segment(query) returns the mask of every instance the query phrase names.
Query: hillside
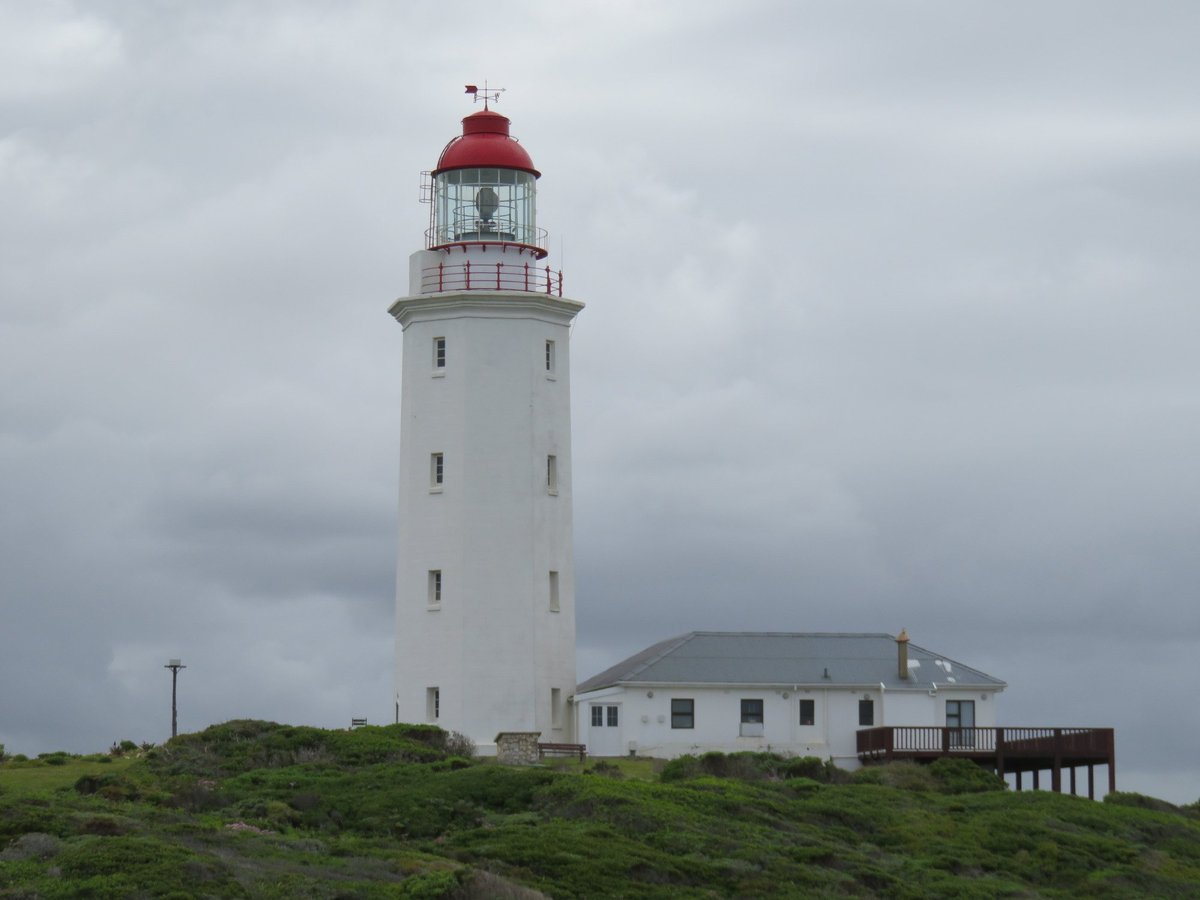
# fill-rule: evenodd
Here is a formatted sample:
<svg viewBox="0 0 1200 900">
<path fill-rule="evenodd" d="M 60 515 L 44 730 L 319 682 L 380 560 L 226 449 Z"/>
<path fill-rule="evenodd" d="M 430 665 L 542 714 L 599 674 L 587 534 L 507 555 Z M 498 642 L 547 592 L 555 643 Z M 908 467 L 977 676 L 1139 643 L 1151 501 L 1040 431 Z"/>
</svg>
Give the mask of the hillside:
<svg viewBox="0 0 1200 900">
<path fill-rule="evenodd" d="M 811 760 L 785 760 L 763 755 L 713 756 L 656 766 L 645 760 L 517 769 L 454 755 L 465 749 L 436 728 L 398 725 L 342 732 L 238 720 L 141 750 L 127 741 L 108 754 L 80 758 L 59 754 L 0 762 L 0 897 L 314 897 L 684 897 L 855 896 L 920 897 L 1197 896 L 1200 892 L 1200 818 L 1196 811 L 1133 795 L 1112 795 L 1105 804 L 1042 792 L 1009 793 L 993 776 L 966 763 L 876 768 L 847 776 Z"/>
</svg>

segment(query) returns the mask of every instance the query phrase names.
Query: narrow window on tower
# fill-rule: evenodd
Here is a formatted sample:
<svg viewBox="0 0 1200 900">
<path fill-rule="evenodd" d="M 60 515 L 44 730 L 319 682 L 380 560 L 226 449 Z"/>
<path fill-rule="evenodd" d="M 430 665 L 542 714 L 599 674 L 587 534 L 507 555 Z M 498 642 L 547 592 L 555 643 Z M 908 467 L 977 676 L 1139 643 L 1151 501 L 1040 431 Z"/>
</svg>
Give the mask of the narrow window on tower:
<svg viewBox="0 0 1200 900">
<path fill-rule="evenodd" d="M 428 574 L 427 597 L 427 604 L 429 608 L 434 609 L 440 608 L 442 596 L 442 570 L 429 570 Z"/>
<path fill-rule="evenodd" d="M 557 494 L 558 490 L 557 469 L 557 459 L 555 455 L 547 455 L 546 477 L 546 481 L 548 493 L 553 494 Z"/>
<path fill-rule="evenodd" d="M 435 372 L 446 369 L 446 341 L 445 337 L 435 337 L 433 340 L 433 365 Z"/>
<path fill-rule="evenodd" d="M 426 713 L 427 721 L 432 722 L 436 722 L 440 717 L 440 691 L 438 687 L 427 687 L 426 692 L 427 709 Z"/>
<path fill-rule="evenodd" d="M 545 368 L 548 373 L 555 373 L 555 341 L 551 340 L 545 340 Z"/>
<path fill-rule="evenodd" d="M 549 571 L 549 610 L 553 612 L 560 612 L 559 584 L 559 573 L 556 571 Z"/>
<path fill-rule="evenodd" d="M 562 725 L 561 716 L 561 688 L 551 688 L 551 726 L 555 729 L 561 729 Z"/>
<path fill-rule="evenodd" d="M 444 482 L 444 454 L 440 452 L 431 453 L 430 464 L 430 491 L 436 492 L 441 490 Z"/>
</svg>

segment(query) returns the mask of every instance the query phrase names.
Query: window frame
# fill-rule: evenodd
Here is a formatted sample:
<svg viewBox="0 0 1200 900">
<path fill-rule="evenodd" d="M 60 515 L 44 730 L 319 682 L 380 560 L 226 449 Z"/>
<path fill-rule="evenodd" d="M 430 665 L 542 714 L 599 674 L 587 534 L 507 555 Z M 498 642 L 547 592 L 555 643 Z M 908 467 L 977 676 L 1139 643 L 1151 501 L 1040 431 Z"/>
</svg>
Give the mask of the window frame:
<svg viewBox="0 0 1200 900">
<path fill-rule="evenodd" d="M 430 453 L 430 488 L 431 492 L 439 492 L 444 488 L 445 472 L 444 452 L 439 452 Z"/>
<path fill-rule="evenodd" d="M 875 722 L 874 711 L 874 700 L 871 698 L 863 698 L 858 701 L 859 713 L 859 728 L 874 727 Z"/>
<path fill-rule="evenodd" d="M 799 701 L 799 725 L 805 727 L 815 726 L 815 698 L 801 698 Z M 807 718 L 806 715 L 806 707 L 807 709 Z"/>
<path fill-rule="evenodd" d="M 606 727 L 619 727 L 619 705 L 607 705 L 605 708 L 605 717 Z"/>
<path fill-rule="evenodd" d="M 433 338 L 433 368 L 435 372 L 439 374 L 445 371 L 446 366 L 447 354 L 446 355 L 447 342 L 445 336 L 437 336 Z"/>
<path fill-rule="evenodd" d="M 432 609 L 440 609 L 443 595 L 443 571 L 439 569 L 428 570 L 427 581 L 427 608 Z"/>
<path fill-rule="evenodd" d="M 670 698 L 671 729 L 695 729 L 695 698 Z"/>
<path fill-rule="evenodd" d="M 554 570 L 550 570 L 548 574 L 549 606 L 549 612 L 561 612 L 560 591 L 560 576 L 558 571 Z"/>
<path fill-rule="evenodd" d="M 553 454 L 548 454 L 546 458 L 546 482 L 547 492 L 552 495 L 558 495 L 558 484 L 557 455 Z"/>
<path fill-rule="evenodd" d="M 591 716 L 591 727 L 604 727 L 604 704 L 590 704 Z"/>
<path fill-rule="evenodd" d="M 740 702 L 740 724 L 752 724 L 765 725 L 765 712 L 763 699 L 759 698 L 742 698 Z M 755 707 L 757 708 L 757 713 L 752 712 Z"/>
</svg>

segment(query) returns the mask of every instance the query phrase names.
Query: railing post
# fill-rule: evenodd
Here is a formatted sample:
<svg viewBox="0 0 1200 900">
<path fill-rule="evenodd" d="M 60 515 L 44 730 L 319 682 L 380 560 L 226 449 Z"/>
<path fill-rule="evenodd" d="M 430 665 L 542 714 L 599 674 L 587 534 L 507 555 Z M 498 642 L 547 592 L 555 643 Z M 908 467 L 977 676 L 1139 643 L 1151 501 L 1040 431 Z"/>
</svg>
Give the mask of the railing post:
<svg viewBox="0 0 1200 900">
<path fill-rule="evenodd" d="M 546 276 L 546 292 L 549 296 L 552 292 L 551 270 L 548 264 L 545 268 Z"/>
<path fill-rule="evenodd" d="M 524 290 L 529 292 L 529 271 L 530 267 L 527 261 L 524 265 Z"/>
<path fill-rule="evenodd" d="M 439 292 L 444 291 L 444 262 L 439 262 L 438 269 L 438 288 Z"/>
<path fill-rule="evenodd" d="M 1053 754 L 1051 778 L 1051 790 L 1057 793 L 1061 793 L 1061 771 L 1062 749 L 1062 728 L 1055 728 L 1053 731 Z"/>
<path fill-rule="evenodd" d="M 496 265 L 496 289 L 499 290 L 501 289 L 501 271 L 502 263 L 498 262 Z"/>
<path fill-rule="evenodd" d="M 560 269 L 558 272 L 558 296 L 562 297 L 562 287 L 563 277 L 562 272 Z"/>
<path fill-rule="evenodd" d="M 942 727 L 942 754 L 948 756 L 950 751 L 950 727 Z"/>
<path fill-rule="evenodd" d="M 465 278 L 465 290 L 471 290 L 470 273 L 470 267 L 471 265 L 468 259 L 464 264 Z"/>
</svg>

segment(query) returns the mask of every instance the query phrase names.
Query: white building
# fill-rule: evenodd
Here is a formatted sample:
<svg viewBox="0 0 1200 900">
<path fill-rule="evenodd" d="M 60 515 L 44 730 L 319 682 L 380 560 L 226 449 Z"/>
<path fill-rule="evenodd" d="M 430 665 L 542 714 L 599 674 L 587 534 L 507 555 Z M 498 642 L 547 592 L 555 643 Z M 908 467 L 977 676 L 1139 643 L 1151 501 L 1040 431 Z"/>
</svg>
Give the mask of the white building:
<svg viewBox="0 0 1200 900">
<path fill-rule="evenodd" d="M 575 695 L 576 732 L 591 756 L 639 755 L 666 758 L 712 751 L 759 750 L 827 758 L 846 768 L 857 767 L 856 736 L 859 729 L 888 725 L 970 729 L 995 726 L 995 701 L 1005 682 L 909 643 L 907 635 L 693 632 L 654 645 L 580 684 Z"/>
<path fill-rule="evenodd" d="M 561 296 L 561 275 L 545 267 L 545 233 L 536 226 L 536 170 L 528 153 L 509 135 L 509 119 L 486 108 L 463 119 L 463 133 L 447 144 L 430 176 L 431 223 L 424 248 L 411 255 L 409 292 L 388 310 L 404 328 L 400 452 L 400 519 L 397 568 L 395 704 L 397 721 L 434 723 L 472 738 L 484 754 L 492 751 L 500 731 L 540 731 L 546 741 L 573 739 L 568 701 L 576 684 L 571 491 L 569 325 L 584 304 Z"/>
</svg>

